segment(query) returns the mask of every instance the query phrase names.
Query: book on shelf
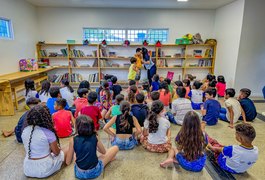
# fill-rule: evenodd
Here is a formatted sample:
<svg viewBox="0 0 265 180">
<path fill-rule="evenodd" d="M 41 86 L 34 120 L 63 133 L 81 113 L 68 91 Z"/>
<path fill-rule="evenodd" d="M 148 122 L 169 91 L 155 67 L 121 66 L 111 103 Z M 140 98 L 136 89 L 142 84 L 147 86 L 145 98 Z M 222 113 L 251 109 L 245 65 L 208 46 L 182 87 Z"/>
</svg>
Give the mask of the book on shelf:
<svg viewBox="0 0 265 180">
<path fill-rule="evenodd" d="M 112 65 L 109 61 L 108 59 L 100 59 L 100 66 L 103 67 L 112 67 Z"/>
<path fill-rule="evenodd" d="M 55 83 L 59 83 L 64 79 L 70 80 L 69 79 L 69 73 L 64 73 L 66 74 L 56 75 L 57 74 L 50 75 L 48 76 L 48 80 L 51 82 Z"/>
<path fill-rule="evenodd" d="M 93 64 L 92 67 L 98 67 L 98 59 L 95 59 Z"/>
<path fill-rule="evenodd" d="M 100 57 L 108 57 L 108 55 L 106 47 L 102 47 L 99 49 Z"/>
<path fill-rule="evenodd" d="M 99 78 L 99 73 L 95 73 L 93 74 L 89 74 L 88 77 L 88 81 L 91 82 L 99 82 L 100 76 Z"/>
<path fill-rule="evenodd" d="M 157 67 L 168 67 L 168 64 L 166 59 L 159 59 L 157 63 Z"/>
<path fill-rule="evenodd" d="M 71 82 L 79 82 L 83 81 L 83 79 L 82 75 L 81 75 L 77 73 L 73 73 L 72 75 L 71 73 Z"/>
<path fill-rule="evenodd" d="M 193 57 L 200 58 L 202 57 L 202 50 L 193 50 Z"/>
<path fill-rule="evenodd" d="M 45 50 L 39 50 L 39 53 L 41 57 L 47 57 L 48 55 L 47 51 Z"/>
<path fill-rule="evenodd" d="M 71 59 L 73 60 L 70 60 L 70 67 L 80 67 L 80 66 L 75 59 Z"/>
<path fill-rule="evenodd" d="M 63 56 L 66 57 L 68 56 L 68 52 L 66 47 L 65 49 L 60 49 L 60 51 L 61 51 Z"/>
<path fill-rule="evenodd" d="M 201 67 L 208 67 L 212 66 L 212 62 L 213 61 L 209 60 L 200 59 L 198 62 L 198 66 Z"/>
<path fill-rule="evenodd" d="M 70 52 L 70 56 L 73 57 L 85 57 L 85 53 L 81 50 L 72 49 Z"/>
<path fill-rule="evenodd" d="M 206 49 L 205 54 L 204 58 L 205 57 L 209 57 L 209 58 L 213 57 L 213 50 L 214 52 L 213 48 L 209 48 L 211 49 Z"/>
</svg>

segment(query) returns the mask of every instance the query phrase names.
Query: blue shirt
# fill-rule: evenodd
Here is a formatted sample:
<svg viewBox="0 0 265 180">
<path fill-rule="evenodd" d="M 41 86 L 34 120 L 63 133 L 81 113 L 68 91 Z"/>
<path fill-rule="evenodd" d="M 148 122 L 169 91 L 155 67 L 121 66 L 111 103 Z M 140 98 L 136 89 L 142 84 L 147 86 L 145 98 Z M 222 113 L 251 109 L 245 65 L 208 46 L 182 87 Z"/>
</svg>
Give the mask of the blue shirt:
<svg viewBox="0 0 265 180">
<path fill-rule="evenodd" d="M 205 101 L 204 106 L 205 111 L 206 109 L 206 114 L 203 118 L 204 121 L 206 121 L 207 125 L 215 125 L 217 123 L 221 107 L 220 103 L 217 100 L 213 99 L 209 99 Z"/>
<path fill-rule="evenodd" d="M 16 127 L 15 128 L 15 132 L 16 138 L 19 143 L 22 143 L 22 139 L 21 137 L 23 129 L 24 124 L 26 119 L 26 114 L 27 116 L 28 111 L 24 113 L 20 118 L 18 122 Z"/>
<path fill-rule="evenodd" d="M 159 90 L 159 86 L 160 86 L 159 82 L 153 81 L 151 85 L 152 87 L 152 93 L 154 91 L 158 91 Z"/>
<path fill-rule="evenodd" d="M 144 125 L 144 122 L 148 115 L 148 109 L 147 105 L 143 104 L 133 104 L 131 107 L 131 111 L 133 115 L 134 116 L 136 117 L 141 127 L 145 126 Z"/>
<path fill-rule="evenodd" d="M 49 108 L 51 116 L 54 112 L 57 112 L 54 108 L 55 103 L 58 98 L 49 98 L 47 101 L 46 106 Z M 68 110 L 69 110 L 69 107 L 67 103 L 65 108 L 63 109 Z"/>
<path fill-rule="evenodd" d="M 252 121 L 256 118 L 257 114 L 255 106 L 253 102 L 249 98 L 246 98 L 242 99 L 239 101 L 246 115 L 246 120 L 248 121 Z"/>
</svg>

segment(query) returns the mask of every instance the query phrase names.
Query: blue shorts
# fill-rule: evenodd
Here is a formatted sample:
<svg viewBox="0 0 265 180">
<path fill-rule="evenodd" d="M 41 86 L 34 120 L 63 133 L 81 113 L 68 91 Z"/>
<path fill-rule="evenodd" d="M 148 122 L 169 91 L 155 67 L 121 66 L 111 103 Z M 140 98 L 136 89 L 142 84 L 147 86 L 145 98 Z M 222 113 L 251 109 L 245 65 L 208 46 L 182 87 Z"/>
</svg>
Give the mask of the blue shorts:
<svg viewBox="0 0 265 180">
<path fill-rule="evenodd" d="M 104 167 L 103 162 L 100 160 L 98 160 L 98 162 L 97 166 L 91 169 L 85 170 L 83 170 L 79 168 L 78 167 L 75 163 L 74 169 L 76 178 L 81 179 L 93 179 L 99 177 L 103 171 Z"/>
<path fill-rule="evenodd" d="M 182 168 L 189 171 L 196 172 L 200 172 L 203 168 L 205 164 L 206 160 L 206 155 L 204 155 L 196 160 L 192 161 L 187 161 L 185 158 L 181 153 L 177 153 L 179 154 L 176 154 L 176 159 Z"/>
<path fill-rule="evenodd" d="M 225 156 L 221 153 L 218 157 L 217 161 L 219 166 L 220 166 L 220 168 L 231 173 L 237 174 L 235 171 L 230 168 L 226 166 L 226 158 L 223 157 Z"/>
<path fill-rule="evenodd" d="M 119 150 L 129 150 L 134 148 L 138 143 L 137 141 L 133 136 L 127 139 L 121 139 L 116 136 L 112 142 L 111 141 L 112 146 L 113 146 L 117 145 L 119 148 Z"/>
<path fill-rule="evenodd" d="M 197 103 L 191 102 L 192 108 L 194 110 L 200 110 L 201 109 L 201 105 L 203 105 L 203 103 Z"/>
</svg>

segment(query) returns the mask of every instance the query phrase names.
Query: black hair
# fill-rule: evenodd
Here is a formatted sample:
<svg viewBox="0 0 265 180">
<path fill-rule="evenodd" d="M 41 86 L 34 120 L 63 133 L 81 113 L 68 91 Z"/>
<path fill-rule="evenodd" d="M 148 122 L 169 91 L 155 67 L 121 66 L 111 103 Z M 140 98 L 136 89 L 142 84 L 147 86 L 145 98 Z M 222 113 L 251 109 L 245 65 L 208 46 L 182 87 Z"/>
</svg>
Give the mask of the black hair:
<svg viewBox="0 0 265 180">
<path fill-rule="evenodd" d="M 213 80 L 210 82 L 209 83 L 209 87 L 215 88 L 217 83 L 217 81 Z"/>
<path fill-rule="evenodd" d="M 213 75 L 209 74 L 206 76 L 206 79 L 210 82 L 214 79 Z"/>
<path fill-rule="evenodd" d="M 171 80 L 169 78 L 165 78 L 164 81 L 167 82 L 168 86 L 169 85 L 171 84 Z"/>
<path fill-rule="evenodd" d="M 64 109 L 66 107 L 67 103 L 66 99 L 62 98 L 58 98 L 56 101 L 57 106 L 60 106 Z"/>
<path fill-rule="evenodd" d="M 45 128 L 51 131 L 55 134 L 58 144 L 60 147 L 59 140 L 59 139 L 54 128 L 54 126 L 50 112 L 47 106 L 39 105 L 35 105 L 27 114 L 26 119 L 27 125 L 31 125 L 33 126 L 30 135 L 28 147 L 29 151 L 28 152 L 28 157 L 31 158 L 31 149 L 30 147 L 33 134 L 33 132 L 35 128 L 35 126 L 39 126 L 40 127 Z"/>
<path fill-rule="evenodd" d="M 187 74 L 187 78 L 191 81 L 192 81 L 197 78 L 195 77 L 197 76 L 194 76 L 191 74 Z"/>
<path fill-rule="evenodd" d="M 143 85 L 142 83 L 143 90 L 147 90 L 145 91 L 150 92 L 150 87 L 149 82 L 143 82 Z"/>
<path fill-rule="evenodd" d="M 26 96 L 27 96 L 30 90 L 35 90 L 35 84 L 33 80 L 31 79 L 27 79 L 24 83 L 26 91 Z"/>
<path fill-rule="evenodd" d="M 86 80 L 82 80 L 84 81 L 80 82 L 78 89 L 82 88 L 86 88 L 86 89 L 90 90 L 90 83 Z"/>
<path fill-rule="evenodd" d="M 56 87 L 58 86 L 54 87 L 51 87 L 49 90 L 50 96 L 53 98 L 58 98 L 58 96 L 60 93 L 60 87 Z"/>
<path fill-rule="evenodd" d="M 153 80 L 156 82 L 160 81 L 159 80 L 159 75 L 155 74 L 153 77 Z"/>
<path fill-rule="evenodd" d="M 111 76 L 111 81 L 114 85 L 117 81 L 117 77 L 115 76 L 114 76 L 112 78 Z"/>
<path fill-rule="evenodd" d="M 66 86 L 71 93 L 75 92 L 74 91 L 72 87 L 70 85 L 69 81 L 66 79 L 64 79 L 60 82 L 65 86 Z"/>
<path fill-rule="evenodd" d="M 120 104 L 124 99 L 124 95 L 123 94 L 119 94 L 115 97 L 115 101 L 117 105 L 121 105 Z"/>
<path fill-rule="evenodd" d="M 128 100 L 130 103 L 134 103 L 135 101 L 135 95 L 137 91 L 137 87 L 134 85 L 130 87 L 130 92 L 128 94 Z"/>
<path fill-rule="evenodd" d="M 199 81 L 195 81 L 193 84 L 193 85 L 195 88 L 196 89 L 200 89 L 202 85 L 203 84 Z"/>
<path fill-rule="evenodd" d="M 77 91 L 78 96 L 81 98 L 86 94 L 88 94 L 88 89 L 86 88 L 79 88 Z"/>
<path fill-rule="evenodd" d="M 136 53 L 142 51 L 142 49 L 141 48 L 137 48 L 136 51 Z"/>
<path fill-rule="evenodd" d="M 160 89 L 165 89 L 164 95 L 168 94 L 169 92 L 168 83 L 166 81 L 162 81 L 160 84 Z"/>
<path fill-rule="evenodd" d="M 158 129 L 159 124 L 158 121 L 158 117 L 157 119 L 158 114 L 160 114 L 164 108 L 164 107 L 163 103 L 159 100 L 157 100 L 152 103 L 151 111 L 148 119 L 149 121 L 149 133 L 156 133 Z"/>
<path fill-rule="evenodd" d="M 42 85 L 42 89 L 41 89 L 40 94 L 41 96 L 44 92 L 44 95 L 48 95 L 50 87 L 51 87 L 51 83 L 47 80 L 46 80 L 44 81 L 43 81 L 41 85 Z"/>
<path fill-rule="evenodd" d="M 245 123 L 241 123 L 243 124 L 239 124 L 235 126 L 236 133 L 239 133 L 240 136 L 244 136 L 242 137 L 247 140 L 250 143 L 254 140 L 256 136 L 256 132 L 254 128 L 251 124 Z"/>
<path fill-rule="evenodd" d="M 129 82 L 129 86 L 136 85 L 136 81 L 134 80 L 130 80 Z"/>
<path fill-rule="evenodd" d="M 89 93 L 87 98 L 89 103 L 92 104 L 96 102 L 97 98 L 97 93 L 95 92 L 91 92 Z"/>
<path fill-rule="evenodd" d="M 143 57 L 144 60 L 148 60 L 149 61 L 150 60 L 151 62 L 150 56 L 147 49 L 144 47 L 142 47 L 142 51 Z"/>
<path fill-rule="evenodd" d="M 145 96 L 141 93 L 140 93 L 136 95 L 136 99 L 137 103 L 143 103 L 145 98 Z"/>
<path fill-rule="evenodd" d="M 151 92 L 151 99 L 154 101 L 159 100 L 160 96 L 160 93 L 158 91 L 155 91 Z"/>
<path fill-rule="evenodd" d="M 190 80 L 188 79 L 184 79 L 183 82 L 184 83 L 189 87 L 190 85 Z"/>
<path fill-rule="evenodd" d="M 226 83 L 225 80 L 224 76 L 221 75 L 217 77 L 217 81 L 224 84 Z"/>
<path fill-rule="evenodd" d="M 245 98 L 248 98 L 251 94 L 251 90 L 247 88 L 244 88 L 239 91 L 243 93 Z"/>
<path fill-rule="evenodd" d="M 109 88 L 109 84 L 108 81 L 104 81 L 103 83 L 103 87 L 102 91 L 104 91 L 106 95 L 106 100 L 109 102 L 111 98 L 111 93 Z"/>
<path fill-rule="evenodd" d="M 218 91 L 214 88 L 210 88 L 212 87 L 208 88 L 204 91 L 205 93 L 206 95 L 206 93 L 209 94 L 209 95 L 214 97 L 215 99 L 217 92 Z"/>
<path fill-rule="evenodd" d="M 33 97 L 29 97 L 31 98 L 28 98 L 26 102 L 27 106 L 34 105 L 36 105 L 40 103 L 41 102 L 40 99 Z"/>
<path fill-rule="evenodd" d="M 122 101 L 120 104 L 120 110 L 122 113 L 121 117 L 120 118 L 120 123 L 118 128 L 120 128 L 120 131 L 125 131 L 123 130 L 128 129 L 130 128 L 130 124 L 128 120 L 128 116 L 129 118 L 131 108 L 130 107 L 130 103 L 126 101 Z"/>
<path fill-rule="evenodd" d="M 131 63 L 132 64 L 137 62 L 137 59 L 135 57 L 131 57 L 130 61 Z"/>
<path fill-rule="evenodd" d="M 181 98 L 184 98 L 186 94 L 186 89 L 183 87 L 181 86 L 177 88 L 176 91 L 177 95 Z"/>
<path fill-rule="evenodd" d="M 234 97 L 235 95 L 235 89 L 231 88 L 229 88 L 225 90 L 225 94 L 228 95 L 230 96 L 228 97 Z"/>
<path fill-rule="evenodd" d="M 81 115 L 77 117 L 76 122 L 76 130 L 79 136 L 87 136 L 89 137 L 95 134 L 96 134 L 94 123 L 92 119 L 88 116 L 84 115 Z"/>
<path fill-rule="evenodd" d="M 175 81 L 175 85 L 179 87 L 184 85 L 183 84 L 181 81 L 180 81 Z"/>
</svg>

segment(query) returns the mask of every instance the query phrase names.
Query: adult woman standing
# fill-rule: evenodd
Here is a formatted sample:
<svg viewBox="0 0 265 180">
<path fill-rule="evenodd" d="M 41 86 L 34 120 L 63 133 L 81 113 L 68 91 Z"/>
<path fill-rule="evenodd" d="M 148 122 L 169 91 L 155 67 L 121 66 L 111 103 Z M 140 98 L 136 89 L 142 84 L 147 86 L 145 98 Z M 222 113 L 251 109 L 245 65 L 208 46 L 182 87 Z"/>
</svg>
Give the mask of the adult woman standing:
<svg viewBox="0 0 265 180">
<path fill-rule="evenodd" d="M 147 49 L 144 47 L 142 48 L 143 58 L 145 69 L 147 69 L 147 75 L 150 86 L 152 82 L 152 78 L 155 73 L 156 75 L 156 71 L 157 69 L 155 64 L 152 60 L 149 54 Z"/>
</svg>

